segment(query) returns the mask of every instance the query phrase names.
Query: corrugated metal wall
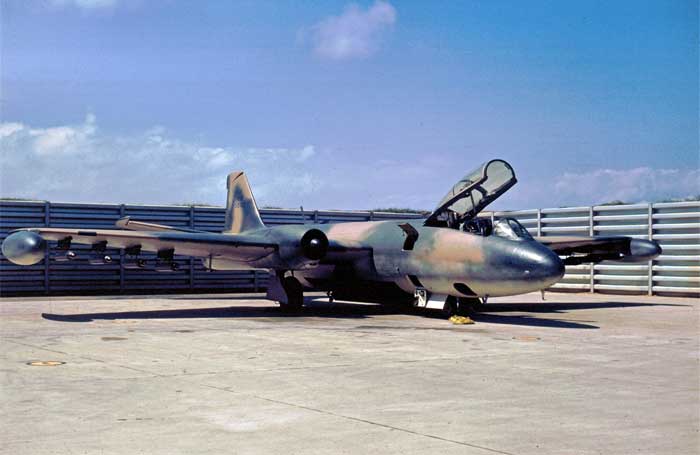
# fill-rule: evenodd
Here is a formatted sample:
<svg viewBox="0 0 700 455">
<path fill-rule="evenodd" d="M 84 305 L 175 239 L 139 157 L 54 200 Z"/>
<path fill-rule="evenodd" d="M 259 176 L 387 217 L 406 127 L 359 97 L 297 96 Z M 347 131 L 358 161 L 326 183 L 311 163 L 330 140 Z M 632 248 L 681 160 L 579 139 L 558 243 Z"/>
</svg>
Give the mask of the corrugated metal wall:
<svg viewBox="0 0 700 455">
<path fill-rule="evenodd" d="M 700 293 L 700 202 L 685 202 L 610 206 L 539 209 L 511 212 L 496 212 L 484 214 L 496 218 L 507 216 L 516 217 L 534 235 L 625 235 L 660 241 L 664 254 L 648 264 L 601 263 L 592 268 L 588 265 L 568 266 L 565 278 L 553 288 L 586 291 L 624 291 L 649 294 L 696 295 Z M 180 291 L 230 291 L 259 290 L 266 286 L 267 274 L 263 272 L 239 271 L 206 271 L 198 260 L 185 257 L 176 257 L 181 268 L 179 272 L 165 273 L 152 271 L 123 269 L 119 260 L 109 265 L 89 265 L 86 259 L 59 263 L 53 258 L 31 267 L 15 266 L 0 255 L 0 292 L 5 294 L 44 293 L 58 294 L 90 292 L 118 293 Z M 0 241 L 13 229 L 34 226 L 89 228 L 113 228 L 115 220 L 127 215 L 139 220 L 217 232 L 223 229 L 224 208 L 214 207 L 152 206 L 0 201 Z M 405 214 L 328 211 L 261 210 L 263 219 L 268 225 L 375 220 L 408 218 Z M 87 258 L 89 247 L 76 245 L 74 249 L 82 258 Z M 120 257 L 120 250 L 107 250 L 114 258 Z"/>
<path fill-rule="evenodd" d="M 26 294 L 114 293 L 198 291 L 256 291 L 266 287 L 268 275 L 263 271 L 207 271 L 198 259 L 175 256 L 180 268 L 179 272 L 158 272 L 154 270 L 141 270 L 125 269 L 122 265 L 120 250 L 105 250 L 116 260 L 111 264 L 90 265 L 88 261 L 90 246 L 74 244 L 71 249 L 78 254 L 79 259 L 68 262 L 55 261 L 55 242 L 51 242 L 46 249 L 51 258 L 33 266 L 16 266 L 0 255 L 0 294 Z M 157 206 L 0 201 L 0 241 L 4 239 L 12 229 L 44 226 L 74 228 L 112 229 L 116 220 L 123 216 L 130 216 L 136 220 L 216 232 L 224 229 L 224 207 Z M 410 217 L 403 214 L 354 211 L 302 211 L 276 210 L 260 210 L 264 222 L 269 225 L 400 219 Z M 143 259 L 154 259 L 156 254 L 142 253 Z"/>
<path fill-rule="evenodd" d="M 495 212 L 490 214 L 495 218 L 507 216 L 516 218 L 534 235 L 624 235 L 642 239 L 652 239 L 659 242 L 663 250 L 662 255 L 647 264 L 627 264 L 612 262 L 603 262 L 592 267 L 588 264 L 567 267 L 564 279 L 555 285 L 553 289 L 588 291 L 624 291 L 637 294 L 662 295 L 700 295 L 700 202 L 665 203 L 540 209 L 510 212 Z"/>
</svg>

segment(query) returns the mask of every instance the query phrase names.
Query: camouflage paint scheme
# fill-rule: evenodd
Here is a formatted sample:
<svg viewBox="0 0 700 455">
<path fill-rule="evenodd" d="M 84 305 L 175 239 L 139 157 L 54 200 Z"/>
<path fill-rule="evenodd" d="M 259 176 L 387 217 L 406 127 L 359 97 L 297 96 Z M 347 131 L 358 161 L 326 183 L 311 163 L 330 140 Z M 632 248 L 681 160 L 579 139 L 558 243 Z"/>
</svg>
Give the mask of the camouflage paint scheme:
<svg viewBox="0 0 700 455">
<path fill-rule="evenodd" d="M 557 253 L 557 243 L 554 239 L 546 246 L 526 235 L 507 237 L 466 231 L 467 224 L 485 206 L 515 183 L 515 176 L 508 164 L 501 160 L 491 160 L 457 183 L 427 220 L 420 219 L 297 225 L 266 227 L 262 221 L 245 174 L 239 170 L 230 174 L 227 182 L 228 192 L 225 230 L 220 234 L 172 227 L 123 219 L 117 222 L 118 230 L 88 230 L 49 228 L 29 228 L 15 231 L 2 243 L 3 254 L 13 262 L 25 265 L 36 263 L 43 259 L 44 242 L 51 241 L 97 245 L 106 241 L 110 248 L 137 248 L 146 251 L 201 257 L 206 267 L 214 269 L 269 269 L 272 279 L 268 296 L 285 305 L 291 292 L 285 277 L 293 277 L 304 289 L 323 290 L 360 300 L 380 300 L 402 296 L 412 300 L 417 290 L 445 299 L 514 295 L 544 289 L 557 282 L 564 275 L 564 263 Z M 617 237 L 608 242 L 582 237 L 565 240 L 566 253 L 575 255 L 596 242 L 596 254 L 605 253 L 606 244 L 617 245 L 615 254 L 630 260 L 629 238 Z M 646 260 L 660 253 L 659 246 L 648 242 L 632 260 Z M 627 239 L 627 250 L 619 249 L 620 239 Z M 489 180 L 488 173 L 500 176 Z"/>
</svg>

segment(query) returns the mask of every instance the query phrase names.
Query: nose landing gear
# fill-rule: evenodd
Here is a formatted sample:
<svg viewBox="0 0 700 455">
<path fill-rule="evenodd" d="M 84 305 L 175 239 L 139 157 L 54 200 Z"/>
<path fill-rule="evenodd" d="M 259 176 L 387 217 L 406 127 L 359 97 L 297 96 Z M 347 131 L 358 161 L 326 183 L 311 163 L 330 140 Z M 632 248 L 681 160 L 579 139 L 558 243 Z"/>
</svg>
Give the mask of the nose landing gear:
<svg viewBox="0 0 700 455">
<path fill-rule="evenodd" d="M 459 301 L 460 315 L 466 315 L 476 313 L 483 311 L 485 305 L 488 297 L 481 299 L 477 297 L 461 297 L 457 300 Z"/>
<path fill-rule="evenodd" d="M 458 297 L 448 296 L 443 307 L 443 314 L 448 318 L 455 316 L 468 316 L 483 311 L 487 298 L 481 299 L 477 297 L 473 297 L 469 298 L 465 297 Z"/>
</svg>

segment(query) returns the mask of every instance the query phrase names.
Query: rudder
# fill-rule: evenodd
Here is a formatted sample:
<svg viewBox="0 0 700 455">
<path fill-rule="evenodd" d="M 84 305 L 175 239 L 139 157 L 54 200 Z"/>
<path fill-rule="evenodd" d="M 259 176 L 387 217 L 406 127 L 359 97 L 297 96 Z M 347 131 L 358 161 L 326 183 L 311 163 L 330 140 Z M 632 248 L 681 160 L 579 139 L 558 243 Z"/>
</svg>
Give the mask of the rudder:
<svg viewBox="0 0 700 455">
<path fill-rule="evenodd" d="M 228 192 L 227 199 L 225 228 L 224 233 L 238 233 L 258 229 L 265 227 L 261 218 L 248 181 L 243 171 L 234 171 L 228 175 L 227 182 L 227 188 Z"/>
</svg>

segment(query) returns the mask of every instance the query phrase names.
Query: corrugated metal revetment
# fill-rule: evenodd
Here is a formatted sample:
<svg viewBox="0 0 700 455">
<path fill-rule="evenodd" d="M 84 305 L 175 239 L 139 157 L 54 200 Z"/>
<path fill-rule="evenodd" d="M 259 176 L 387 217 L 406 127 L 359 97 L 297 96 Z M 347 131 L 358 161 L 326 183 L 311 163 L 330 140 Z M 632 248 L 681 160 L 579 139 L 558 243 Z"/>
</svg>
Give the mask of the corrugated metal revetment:
<svg viewBox="0 0 700 455">
<path fill-rule="evenodd" d="M 625 291 L 644 294 L 700 295 L 700 202 L 667 203 L 543 209 L 508 212 L 496 212 L 485 214 L 497 218 L 507 216 L 515 217 L 535 235 L 626 235 L 659 241 L 664 251 L 662 256 L 648 264 L 601 263 L 592 267 L 588 265 L 569 266 L 565 277 L 553 289 L 591 291 Z M 32 293 L 61 294 L 91 292 L 114 293 L 260 290 L 266 286 L 267 274 L 261 271 L 224 271 L 208 272 L 196 258 L 176 257 L 181 271 L 170 273 L 124 269 L 119 260 L 109 265 L 89 265 L 86 259 L 59 263 L 53 257 L 29 268 L 16 266 L 0 256 L 0 292 L 5 295 Z M 14 228 L 37 226 L 113 229 L 116 219 L 128 215 L 134 219 L 216 232 L 223 230 L 224 209 L 219 207 L 156 206 L 0 201 L 0 241 Z M 337 211 L 299 211 L 274 209 L 261 211 L 264 221 L 268 225 L 396 219 L 407 218 L 407 214 Z M 74 249 L 83 259 L 88 257 L 88 246 L 75 245 Z M 107 254 L 119 259 L 120 250 L 108 250 Z"/>
<path fill-rule="evenodd" d="M 534 235 L 623 235 L 644 239 L 657 240 L 663 249 L 662 255 L 647 264 L 628 264 L 612 262 L 605 262 L 592 266 L 588 264 L 567 267 L 566 276 L 553 289 L 589 291 L 624 291 L 638 294 L 661 295 L 700 295 L 700 202 L 663 203 L 539 209 L 510 212 L 495 212 L 491 215 L 496 218 L 507 216 L 516 218 Z"/>
</svg>

